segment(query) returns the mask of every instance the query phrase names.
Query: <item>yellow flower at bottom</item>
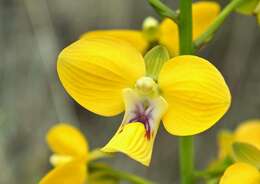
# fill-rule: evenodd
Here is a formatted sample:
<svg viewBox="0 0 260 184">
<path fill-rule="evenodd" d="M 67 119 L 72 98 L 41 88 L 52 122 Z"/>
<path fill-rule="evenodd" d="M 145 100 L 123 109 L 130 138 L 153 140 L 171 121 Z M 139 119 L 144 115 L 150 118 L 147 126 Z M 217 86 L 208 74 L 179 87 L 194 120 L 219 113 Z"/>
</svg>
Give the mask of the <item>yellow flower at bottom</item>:
<svg viewBox="0 0 260 184">
<path fill-rule="evenodd" d="M 143 56 L 134 47 L 120 39 L 109 37 L 97 37 L 81 39 L 64 49 L 60 54 L 58 60 L 57 69 L 59 77 L 66 91 L 81 105 L 87 109 L 99 115 L 106 116 L 113 116 L 125 111 L 125 116 L 118 130 L 115 135 L 111 140 L 102 150 L 109 152 L 120 151 L 126 154 L 145 165 L 149 165 L 151 159 L 153 143 L 161 120 L 167 131 L 174 135 L 184 136 L 197 134 L 206 130 L 215 124 L 224 114 L 229 108 L 231 101 L 231 95 L 224 79 L 219 71 L 208 61 L 200 57 L 187 55 L 183 56 L 179 56 L 168 60 L 162 67 L 157 79 L 153 79 L 147 75 Z"/>
<path fill-rule="evenodd" d="M 234 132 L 222 132 L 220 133 L 218 138 L 219 152 L 219 158 L 223 158 L 229 155 L 230 157 L 231 155 L 231 149 L 232 143 L 237 142 L 246 143 L 251 145 L 255 147 L 260 150 L 260 120 L 258 119 L 252 119 L 254 120 L 249 120 L 241 123 Z"/>
<path fill-rule="evenodd" d="M 152 37 L 150 40 L 149 29 L 146 33 L 145 27 L 142 31 L 140 30 L 125 30 L 121 29 L 111 30 L 105 30 L 93 31 L 85 33 L 81 38 L 83 39 L 87 38 L 91 38 L 103 36 L 109 36 L 117 38 L 126 41 L 136 48 L 143 54 L 155 43 L 153 42 L 166 46 L 172 56 L 175 56 L 179 54 L 179 41 L 178 28 L 176 23 L 171 20 L 167 18 L 162 21 L 160 25 L 158 25 L 158 29 L 155 28 L 155 21 L 152 21 L 150 17 L 146 19 L 148 22 L 148 26 L 151 25 L 152 33 Z M 193 3 L 192 7 L 193 15 L 192 13 L 193 21 L 193 41 L 197 38 L 205 31 L 218 15 L 220 11 L 220 7 L 218 3 L 211 1 L 202 1 Z M 145 26 L 147 22 L 144 20 L 144 28 Z M 153 32 L 157 30 L 157 33 Z M 148 31 L 148 35 L 146 34 Z"/>
<path fill-rule="evenodd" d="M 225 172 L 220 181 L 220 184 L 260 184 L 260 172 L 254 167 L 248 164 L 244 163 L 235 163 L 227 168 Z"/>
<path fill-rule="evenodd" d="M 47 137 L 47 142 L 49 146 L 54 153 L 51 157 L 50 161 L 55 168 L 49 172 L 40 182 L 40 184 L 84 184 L 87 179 L 87 172 L 88 150 L 88 146 L 87 142 L 84 137 L 80 132 L 80 131 L 73 127 L 67 124 L 62 123 L 55 126 L 48 132 Z"/>
</svg>

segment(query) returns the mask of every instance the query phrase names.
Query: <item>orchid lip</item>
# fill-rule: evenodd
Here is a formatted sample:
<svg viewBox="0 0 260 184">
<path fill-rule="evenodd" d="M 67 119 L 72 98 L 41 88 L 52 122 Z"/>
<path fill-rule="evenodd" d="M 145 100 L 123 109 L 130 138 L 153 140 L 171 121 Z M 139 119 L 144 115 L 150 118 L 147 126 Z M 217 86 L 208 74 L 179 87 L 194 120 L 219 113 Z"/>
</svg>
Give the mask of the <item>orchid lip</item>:
<svg viewBox="0 0 260 184">
<path fill-rule="evenodd" d="M 145 136 L 146 136 L 148 140 L 151 138 L 152 131 L 150 122 L 151 123 L 153 119 L 152 117 L 152 113 L 154 108 L 150 106 L 151 107 L 144 107 L 143 105 L 137 104 L 135 110 L 133 110 L 134 117 L 129 120 L 128 123 L 138 122 L 143 124 L 145 128 L 146 132 Z"/>
<path fill-rule="evenodd" d="M 124 98 L 126 107 L 125 114 L 122 124 L 119 130 L 119 133 L 123 131 L 124 127 L 126 124 L 135 123 L 139 123 L 143 124 L 145 131 L 145 132 L 144 136 L 149 140 L 151 140 L 155 135 L 159 126 L 162 116 L 165 112 L 167 108 L 167 104 L 163 98 L 159 96 L 154 97 L 144 96 L 139 94 L 139 92 L 138 92 L 133 89 L 127 88 L 124 92 Z"/>
</svg>

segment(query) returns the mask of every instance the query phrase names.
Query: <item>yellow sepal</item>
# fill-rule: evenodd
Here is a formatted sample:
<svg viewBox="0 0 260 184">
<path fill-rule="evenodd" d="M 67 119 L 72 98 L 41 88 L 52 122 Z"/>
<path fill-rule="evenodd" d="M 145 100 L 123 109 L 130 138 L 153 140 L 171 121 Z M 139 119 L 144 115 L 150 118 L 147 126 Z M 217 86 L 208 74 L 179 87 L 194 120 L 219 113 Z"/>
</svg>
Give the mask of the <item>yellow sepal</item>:
<svg viewBox="0 0 260 184">
<path fill-rule="evenodd" d="M 215 2 L 211 1 L 198 1 L 200 2 L 193 3 L 192 9 L 193 13 L 192 12 L 193 20 L 193 40 L 194 40 L 200 36 L 209 26 L 212 23 L 219 13 L 221 8 L 219 4 Z"/>
<path fill-rule="evenodd" d="M 195 56 L 183 55 L 185 56 L 179 56 L 172 59 L 165 63 L 159 75 L 158 82 L 160 88 L 162 92 L 162 95 L 169 104 L 169 108 L 163 118 L 163 122 L 165 127 L 168 132 L 174 135 L 184 136 L 197 134 L 206 130 L 212 126 L 223 116 L 230 106 L 231 101 L 231 97 L 229 89 L 221 73 L 208 61 L 202 58 Z"/>
</svg>

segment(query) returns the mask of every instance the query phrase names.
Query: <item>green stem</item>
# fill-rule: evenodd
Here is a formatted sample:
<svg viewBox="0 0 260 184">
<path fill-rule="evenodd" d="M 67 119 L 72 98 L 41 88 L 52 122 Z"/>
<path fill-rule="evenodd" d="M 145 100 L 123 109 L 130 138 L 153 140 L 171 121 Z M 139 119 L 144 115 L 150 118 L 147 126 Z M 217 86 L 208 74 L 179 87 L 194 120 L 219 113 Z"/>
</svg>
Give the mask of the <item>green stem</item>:
<svg viewBox="0 0 260 184">
<path fill-rule="evenodd" d="M 166 5 L 159 0 L 148 0 L 150 4 L 161 16 L 170 18 L 171 19 L 177 23 L 178 21 L 178 13 L 174 11 Z"/>
<path fill-rule="evenodd" d="M 110 175 L 122 180 L 128 181 L 134 184 L 155 184 L 151 182 L 138 176 L 125 172 L 117 170 L 102 164 L 91 164 L 90 166 L 89 164 L 89 169 L 96 170 L 102 172 L 103 172 Z"/>
<path fill-rule="evenodd" d="M 180 55 L 191 54 L 192 54 L 193 50 L 192 37 L 192 0 L 181 0 L 180 3 L 180 10 L 179 23 L 179 27 L 180 49 Z"/>
<path fill-rule="evenodd" d="M 179 147 L 180 165 L 181 183 L 182 184 L 192 184 L 193 182 L 193 171 L 194 167 L 193 162 L 193 137 L 189 136 L 190 137 L 181 137 L 179 141 Z"/>
<path fill-rule="evenodd" d="M 193 53 L 192 32 L 192 0 L 181 0 L 180 3 L 180 7 L 179 26 L 180 50 L 180 54 L 182 55 L 191 54 Z M 179 148 L 180 164 L 181 184 L 192 184 L 193 182 L 193 171 L 194 167 L 193 162 L 193 138 L 192 136 L 188 136 L 186 137 L 181 137 L 179 141 Z"/>
<path fill-rule="evenodd" d="M 209 40 L 212 36 L 218 29 L 229 15 L 242 3 L 247 0 L 231 0 L 230 2 L 222 11 L 211 24 L 205 32 L 198 38 L 194 41 L 194 47 L 197 48 L 204 44 L 205 42 L 209 41 Z"/>
</svg>

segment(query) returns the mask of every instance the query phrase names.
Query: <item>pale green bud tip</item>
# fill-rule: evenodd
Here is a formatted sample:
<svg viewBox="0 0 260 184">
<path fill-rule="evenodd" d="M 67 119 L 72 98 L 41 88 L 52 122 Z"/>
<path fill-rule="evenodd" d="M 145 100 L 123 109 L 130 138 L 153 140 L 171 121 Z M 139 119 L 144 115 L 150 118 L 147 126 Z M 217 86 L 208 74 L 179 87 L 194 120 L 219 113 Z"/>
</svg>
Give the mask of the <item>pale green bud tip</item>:
<svg viewBox="0 0 260 184">
<path fill-rule="evenodd" d="M 155 18 L 151 17 L 148 17 L 144 20 L 143 25 L 143 33 L 144 37 L 148 40 L 146 41 L 152 42 L 156 42 L 158 38 L 159 34 L 159 23 Z"/>
<path fill-rule="evenodd" d="M 146 18 L 143 22 L 143 27 L 144 31 L 145 29 L 156 28 L 160 25 L 159 24 L 158 20 L 157 20 L 153 17 L 150 16 Z"/>
</svg>

